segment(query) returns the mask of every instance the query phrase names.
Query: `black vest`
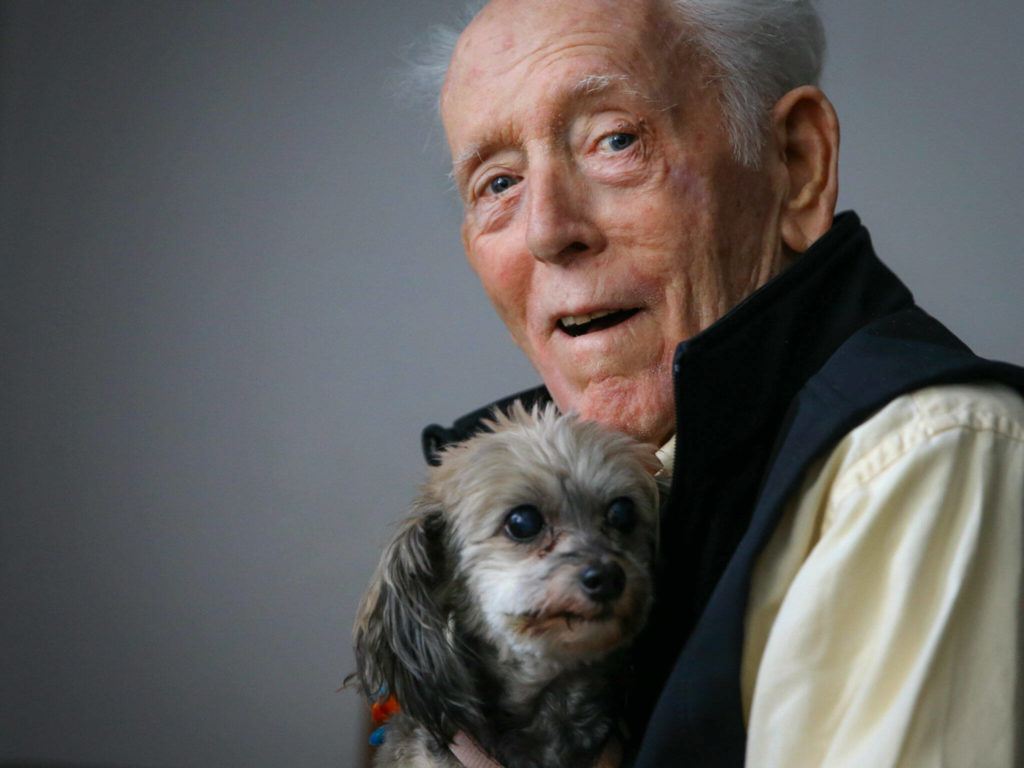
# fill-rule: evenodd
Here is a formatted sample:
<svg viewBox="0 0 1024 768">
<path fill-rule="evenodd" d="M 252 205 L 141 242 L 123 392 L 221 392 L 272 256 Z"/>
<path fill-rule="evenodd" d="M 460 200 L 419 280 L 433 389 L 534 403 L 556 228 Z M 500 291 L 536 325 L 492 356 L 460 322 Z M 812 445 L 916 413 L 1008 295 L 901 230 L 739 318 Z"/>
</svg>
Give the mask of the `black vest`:
<svg viewBox="0 0 1024 768">
<path fill-rule="evenodd" d="M 943 326 L 914 305 L 910 292 L 874 255 L 868 234 L 854 213 L 847 213 L 794 264 L 703 332 L 678 346 L 674 362 L 677 439 L 672 488 L 664 510 L 655 609 L 634 653 L 638 691 L 630 712 L 634 732 L 645 732 L 635 768 L 743 766 L 745 741 L 740 689 L 740 668 L 749 582 L 756 559 L 775 528 L 785 504 L 811 463 L 828 452 L 843 436 L 896 396 L 930 385 L 984 380 L 1006 382 L 1024 393 L 1024 369 L 977 358 Z M 472 435 L 493 405 L 458 419 L 451 429 L 429 426 L 423 434 L 425 456 L 432 462 L 440 446 Z M 544 400 L 548 394 L 540 387 L 498 402 L 500 408 L 515 399 Z"/>
</svg>

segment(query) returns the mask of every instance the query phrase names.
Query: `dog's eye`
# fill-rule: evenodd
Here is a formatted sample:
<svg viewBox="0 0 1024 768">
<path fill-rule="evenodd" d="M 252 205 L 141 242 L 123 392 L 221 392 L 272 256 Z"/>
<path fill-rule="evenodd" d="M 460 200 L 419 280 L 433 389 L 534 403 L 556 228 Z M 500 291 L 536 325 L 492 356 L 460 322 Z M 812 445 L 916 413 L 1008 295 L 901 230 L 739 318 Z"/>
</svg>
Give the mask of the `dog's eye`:
<svg viewBox="0 0 1024 768">
<path fill-rule="evenodd" d="M 516 541 L 525 542 L 533 539 L 540 533 L 544 526 L 544 519 L 542 513 L 533 505 L 521 505 L 512 509 L 505 518 L 504 530 L 509 537 Z"/>
<path fill-rule="evenodd" d="M 627 497 L 620 497 L 615 499 L 610 503 L 606 513 L 606 521 L 611 527 L 624 533 L 629 533 L 634 529 L 636 522 L 635 506 L 633 500 Z"/>
</svg>

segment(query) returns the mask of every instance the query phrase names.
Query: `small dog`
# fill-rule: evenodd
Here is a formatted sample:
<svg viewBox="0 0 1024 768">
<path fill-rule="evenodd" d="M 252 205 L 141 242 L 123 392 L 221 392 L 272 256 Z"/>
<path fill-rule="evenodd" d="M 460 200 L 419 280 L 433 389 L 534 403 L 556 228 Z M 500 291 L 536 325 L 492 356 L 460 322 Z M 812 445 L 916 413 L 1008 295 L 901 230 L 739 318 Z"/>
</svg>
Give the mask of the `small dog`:
<svg viewBox="0 0 1024 768">
<path fill-rule="evenodd" d="M 387 547 L 359 610 L 354 635 L 359 684 L 372 697 L 383 687 L 396 696 L 402 711 L 392 718 L 374 764 L 379 768 L 428 768 L 499 764 L 504 768 L 587 768 L 618 763 L 616 723 L 621 709 L 625 648 L 644 624 L 652 599 L 652 567 L 656 550 L 659 508 L 655 448 L 571 415 L 559 416 L 552 406 L 528 413 L 517 404 L 507 416 L 497 412 L 486 431 L 445 451 L 412 511 Z"/>
</svg>

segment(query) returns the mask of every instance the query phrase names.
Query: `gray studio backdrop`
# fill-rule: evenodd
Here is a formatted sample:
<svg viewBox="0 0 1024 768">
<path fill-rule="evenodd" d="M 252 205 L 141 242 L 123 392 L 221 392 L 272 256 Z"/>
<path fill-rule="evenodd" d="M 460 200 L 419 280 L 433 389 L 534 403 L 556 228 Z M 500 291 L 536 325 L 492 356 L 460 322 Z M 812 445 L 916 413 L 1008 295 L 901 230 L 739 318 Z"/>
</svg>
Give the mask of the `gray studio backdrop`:
<svg viewBox="0 0 1024 768">
<path fill-rule="evenodd" d="M 336 692 L 353 665 L 348 640 L 354 609 L 391 522 L 403 511 L 422 476 L 418 429 L 534 382 L 461 259 L 458 206 L 445 181 L 447 155 L 430 115 L 395 95 L 394 76 L 408 46 L 459 5 L 439 0 L 306 2 L 41 2 L 0 4 L 0 621 L 0 759 L 162 768 L 334 768 L 353 764 L 362 705 L 351 691 Z M 943 0 L 824 0 L 831 47 L 826 85 L 843 120 L 841 202 L 860 211 L 882 253 L 932 311 L 985 354 L 1024 361 L 1021 238 L 1024 13 L 1020 4 Z"/>
</svg>

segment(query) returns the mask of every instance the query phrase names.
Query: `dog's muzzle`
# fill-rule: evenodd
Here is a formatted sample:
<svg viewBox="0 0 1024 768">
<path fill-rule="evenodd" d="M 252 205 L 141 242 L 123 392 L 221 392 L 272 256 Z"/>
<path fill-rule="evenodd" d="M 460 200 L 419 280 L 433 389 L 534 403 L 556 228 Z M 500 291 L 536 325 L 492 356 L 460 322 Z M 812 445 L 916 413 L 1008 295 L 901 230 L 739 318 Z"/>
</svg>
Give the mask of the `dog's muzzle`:
<svg viewBox="0 0 1024 768">
<path fill-rule="evenodd" d="M 585 595 L 596 602 L 606 603 L 616 599 L 623 593 L 626 582 L 626 575 L 622 567 L 614 561 L 599 561 L 588 565 L 579 574 L 580 587 Z"/>
</svg>

